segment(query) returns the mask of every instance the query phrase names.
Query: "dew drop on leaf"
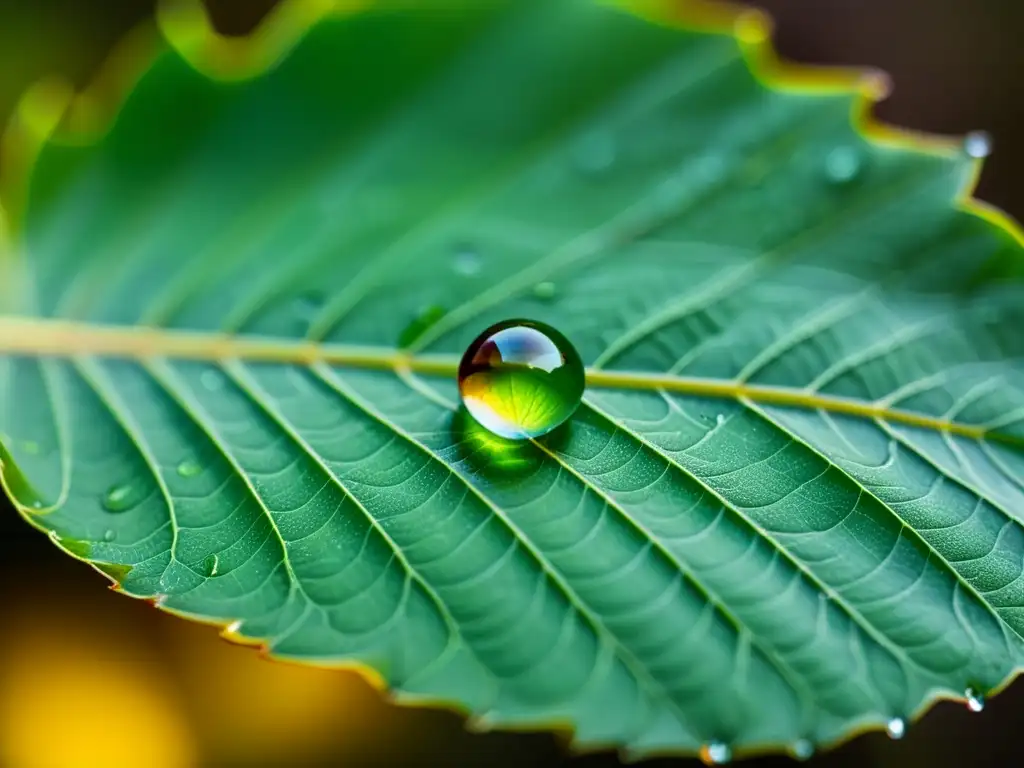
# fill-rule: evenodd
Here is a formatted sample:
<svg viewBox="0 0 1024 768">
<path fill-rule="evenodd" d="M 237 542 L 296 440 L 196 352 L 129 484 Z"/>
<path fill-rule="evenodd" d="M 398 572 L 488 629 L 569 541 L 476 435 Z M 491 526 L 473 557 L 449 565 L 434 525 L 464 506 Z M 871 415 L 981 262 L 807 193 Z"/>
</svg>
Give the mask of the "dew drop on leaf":
<svg viewBox="0 0 1024 768">
<path fill-rule="evenodd" d="M 863 164 L 863 159 L 859 150 L 852 146 L 842 146 L 834 149 L 826 156 L 825 167 L 826 177 L 834 184 L 845 184 L 854 180 L 861 171 Z"/>
<path fill-rule="evenodd" d="M 721 426 L 725 423 L 725 418 L 724 414 L 717 414 L 715 420 L 717 428 Z"/>
<path fill-rule="evenodd" d="M 454 260 L 454 268 L 457 273 L 464 276 L 471 276 L 477 274 L 480 270 L 482 266 L 482 259 L 480 253 L 472 247 L 466 244 L 462 244 L 457 248 Z"/>
<path fill-rule="evenodd" d="M 731 760 L 732 755 L 729 746 L 720 741 L 713 741 L 704 746 L 701 751 L 701 756 L 704 762 L 711 765 L 719 765 L 727 763 Z"/>
<path fill-rule="evenodd" d="M 196 462 L 192 460 L 185 460 L 178 464 L 176 470 L 179 475 L 183 477 L 192 477 L 202 473 L 202 467 Z"/>
<path fill-rule="evenodd" d="M 461 397 L 470 415 L 486 429 L 506 439 L 519 440 L 538 437 L 550 432 L 571 416 L 580 403 L 585 385 L 583 364 L 576 350 L 560 332 L 542 323 L 524 320 L 508 320 L 490 327 L 471 343 L 460 362 L 458 378 Z"/>
<path fill-rule="evenodd" d="M 535 298 L 544 301 L 548 301 L 554 298 L 557 292 L 556 286 L 553 282 L 545 281 L 536 284 L 533 289 L 533 294 Z"/>
<path fill-rule="evenodd" d="M 110 529 L 109 529 L 104 532 L 103 537 L 104 542 L 113 542 L 116 538 L 116 532 Z"/>
<path fill-rule="evenodd" d="M 970 157 L 978 159 L 982 159 L 988 157 L 992 151 L 992 143 L 991 136 L 987 133 L 983 131 L 975 131 L 970 133 L 965 137 L 964 144 L 964 152 Z"/>
<path fill-rule="evenodd" d="M 809 739 L 799 739 L 792 745 L 792 753 L 795 758 L 799 760 L 806 760 L 813 756 L 814 752 L 814 745 Z"/>
<path fill-rule="evenodd" d="M 968 687 L 965 692 L 965 696 L 968 708 L 971 712 L 978 713 L 984 709 L 985 703 L 984 696 L 974 688 Z"/>
<path fill-rule="evenodd" d="M 905 735 L 906 725 L 905 721 L 901 718 L 893 718 L 886 724 L 886 731 L 890 738 L 895 739 L 900 739 Z"/>
<path fill-rule="evenodd" d="M 203 565 L 204 571 L 207 577 L 212 577 L 216 576 L 219 570 L 219 558 L 216 554 L 212 554 L 204 559 Z"/>
<path fill-rule="evenodd" d="M 106 494 L 103 499 L 103 506 L 108 511 L 114 513 L 126 511 L 134 505 L 132 486 L 125 484 L 113 486 Z"/>
</svg>

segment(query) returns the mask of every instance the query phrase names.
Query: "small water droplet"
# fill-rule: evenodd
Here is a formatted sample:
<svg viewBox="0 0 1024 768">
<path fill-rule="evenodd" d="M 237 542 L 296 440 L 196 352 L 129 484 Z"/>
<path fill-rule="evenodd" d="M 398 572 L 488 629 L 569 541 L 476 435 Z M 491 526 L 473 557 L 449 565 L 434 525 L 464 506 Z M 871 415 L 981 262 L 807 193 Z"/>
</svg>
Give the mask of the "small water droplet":
<svg viewBox="0 0 1024 768">
<path fill-rule="evenodd" d="M 611 134 L 603 132 L 593 132 L 583 137 L 575 146 L 573 150 L 573 161 L 576 168 L 581 172 L 588 175 L 596 175 L 606 172 L 614 165 L 616 158 L 616 148 L 614 139 Z"/>
<path fill-rule="evenodd" d="M 905 735 L 906 727 L 906 723 L 904 719 L 896 717 L 889 720 L 886 726 L 886 731 L 889 737 L 895 740 L 901 739 Z"/>
<path fill-rule="evenodd" d="M 40 444 L 34 441 L 26 441 L 22 443 L 22 448 L 24 452 L 30 455 L 37 455 L 41 452 L 41 448 Z"/>
<path fill-rule="evenodd" d="M 831 182 L 838 184 L 843 184 L 853 181 L 861 171 L 863 164 L 863 158 L 859 150 L 852 146 L 842 146 L 832 149 L 826 157 L 825 166 L 826 175 Z"/>
<path fill-rule="evenodd" d="M 124 511 L 130 508 L 134 503 L 132 498 L 133 492 L 132 486 L 125 484 L 112 487 L 106 494 L 103 499 L 103 505 L 107 511 L 115 513 Z"/>
<path fill-rule="evenodd" d="M 183 477 L 192 477 L 198 475 L 203 471 L 201 465 L 192 460 L 183 460 L 176 468 L 178 474 Z"/>
<path fill-rule="evenodd" d="M 728 763 L 732 757 L 731 749 L 725 743 L 718 741 L 712 741 L 703 747 L 701 757 L 707 764 L 718 765 Z"/>
<path fill-rule="evenodd" d="M 213 370 L 204 370 L 200 377 L 202 386 L 209 391 L 215 391 L 220 389 L 224 384 L 224 376 L 220 372 Z"/>
<path fill-rule="evenodd" d="M 795 758 L 799 760 L 806 760 L 813 756 L 814 752 L 814 745 L 809 739 L 799 739 L 793 744 L 792 751 Z"/>
<path fill-rule="evenodd" d="M 496 435 L 511 440 L 522 440 L 546 435 L 567 420 L 579 406 L 584 391 L 584 371 L 582 361 L 572 344 L 557 330 L 542 323 L 524 320 L 509 320 L 492 325 L 470 344 L 461 360 L 458 372 L 459 391 L 468 412 L 479 424 Z"/>
<path fill-rule="evenodd" d="M 466 244 L 462 244 L 457 248 L 454 260 L 454 267 L 456 272 L 464 276 L 471 276 L 476 274 L 481 270 L 482 264 L 482 259 L 480 254 L 477 250 Z"/>
<path fill-rule="evenodd" d="M 104 532 L 103 537 L 104 542 L 113 542 L 116 538 L 116 532 L 110 529 L 109 529 Z"/>
<path fill-rule="evenodd" d="M 963 147 L 966 154 L 972 158 L 981 159 L 988 157 L 992 151 L 992 140 L 989 133 L 982 131 L 973 131 L 965 136 Z"/>
<path fill-rule="evenodd" d="M 557 289 L 555 283 L 548 281 L 536 283 L 533 289 L 533 294 L 535 298 L 546 301 L 554 298 L 557 292 Z"/>
<path fill-rule="evenodd" d="M 716 423 L 716 426 L 721 426 L 725 423 L 725 418 L 724 414 L 717 414 L 715 419 Z"/>
<path fill-rule="evenodd" d="M 217 575 L 219 570 L 219 558 L 217 554 L 212 554 L 205 558 L 203 565 L 207 577 L 213 577 Z"/>
<path fill-rule="evenodd" d="M 34 501 L 33 499 L 31 506 L 35 509 L 41 509 L 43 505 L 41 500 L 37 499 L 35 499 Z"/>
<path fill-rule="evenodd" d="M 977 713 L 981 712 L 984 708 L 985 704 L 984 696 L 979 691 L 972 687 L 968 687 L 965 692 L 965 695 L 968 709 L 972 712 Z"/>
</svg>

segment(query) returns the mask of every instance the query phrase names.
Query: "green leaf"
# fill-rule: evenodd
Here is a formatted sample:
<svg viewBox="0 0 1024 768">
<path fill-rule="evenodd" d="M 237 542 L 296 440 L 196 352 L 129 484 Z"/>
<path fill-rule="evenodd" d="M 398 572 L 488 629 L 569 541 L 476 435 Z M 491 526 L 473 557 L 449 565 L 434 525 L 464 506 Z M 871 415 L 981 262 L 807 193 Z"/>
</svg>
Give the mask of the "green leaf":
<svg viewBox="0 0 1024 768">
<path fill-rule="evenodd" d="M 455 703 L 491 726 L 572 725 L 579 745 L 619 745 L 635 753 L 704 751 L 707 760 L 769 747 L 801 754 L 870 726 L 900 727 L 938 697 L 993 692 L 1024 662 L 1024 263 L 1018 231 L 965 197 L 979 163 L 949 142 L 918 142 L 877 126 L 871 142 L 857 128 L 870 82 L 812 76 L 770 88 L 757 78 L 781 72 L 757 38 L 757 17 L 741 16 L 739 36 L 656 24 L 586 0 L 537 0 L 326 17 L 274 68 L 250 79 L 307 24 L 295 4 L 247 48 L 226 48 L 176 16 L 164 23 L 180 53 L 162 53 L 141 77 L 109 132 L 92 144 L 44 143 L 7 269 L 0 337 L 0 425 L 4 484 L 22 513 L 67 550 L 119 580 L 122 591 L 186 616 L 230 624 L 231 636 L 265 645 L 275 657 L 371 667 L 404 699 Z M 586 399 L 566 427 L 535 443 L 505 444 L 484 433 L 456 409 L 455 367 L 467 343 L 492 321 L 533 317 L 564 331 L 589 367 Z M 189 62 L 222 63 L 216 79 Z"/>
</svg>

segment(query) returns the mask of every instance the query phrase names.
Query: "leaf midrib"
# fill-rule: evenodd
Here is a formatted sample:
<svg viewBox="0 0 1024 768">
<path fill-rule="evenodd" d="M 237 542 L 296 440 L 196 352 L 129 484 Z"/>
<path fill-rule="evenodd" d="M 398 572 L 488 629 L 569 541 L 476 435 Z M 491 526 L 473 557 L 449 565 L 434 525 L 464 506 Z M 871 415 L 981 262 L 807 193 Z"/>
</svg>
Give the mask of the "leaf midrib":
<svg viewBox="0 0 1024 768">
<path fill-rule="evenodd" d="M 455 377 L 460 359 L 452 354 L 411 354 L 399 349 L 379 346 L 317 343 L 304 340 L 153 328 L 106 325 L 26 317 L 0 317 L 0 354 L 41 358 L 54 357 L 100 357 L 135 360 L 165 359 L 216 362 L 237 361 L 309 365 L 320 363 L 355 368 Z M 1024 447 L 1024 438 L 991 429 L 985 424 L 971 424 L 893 407 L 885 400 L 869 401 L 818 392 L 814 389 L 750 383 L 742 380 L 681 376 L 671 373 L 611 370 L 587 368 L 586 379 L 588 387 L 623 390 L 662 390 L 699 397 L 708 397 L 819 411 L 893 423 L 980 440 L 984 438 Z"/>
</svg>

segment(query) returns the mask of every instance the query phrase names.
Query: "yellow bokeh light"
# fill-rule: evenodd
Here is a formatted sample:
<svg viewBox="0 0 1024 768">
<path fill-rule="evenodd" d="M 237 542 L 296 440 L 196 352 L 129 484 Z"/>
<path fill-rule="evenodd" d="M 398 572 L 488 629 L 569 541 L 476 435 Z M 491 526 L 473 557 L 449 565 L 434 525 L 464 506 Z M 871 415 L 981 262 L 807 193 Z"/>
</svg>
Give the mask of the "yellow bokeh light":
<svg viewBox="0 0 1024 768">
<path fill-rule="evenodd" d="M 245 761 L 289 761 L 303 755 L 314 757 L 320 750 L 347 753 L 373 743 L 380 731 L 379 719 L 385 707 L 378 693 L 355 672 L 326 669 L 268 660 L 255 649 L 241 647 L 218 638 L 215 629 L 207 626 L 174 621 L 170 644 L 178 658 L 179 682 L 185 693 L 185 707 L 198 730 L 198 735 L 211 757 Z"/>
<path fill-rule="evenodd" d="M 81 623 L 72 623 L 76 630 L 73 637 L 63 631 L 60 620 L 26 612 L 25 616 L 12 618 L 10 626 L 18 628 L 4 641 L 0 658 L 0 764 L 25 768 L 116 768 L 120 767 L 181 768 L 197 765 L 195 739 L 178 709 L 174 689 L 157 664 L 147 664 L 137 640 L 120 643 L 108 633 L 81 634 Z"/>
</svg>

